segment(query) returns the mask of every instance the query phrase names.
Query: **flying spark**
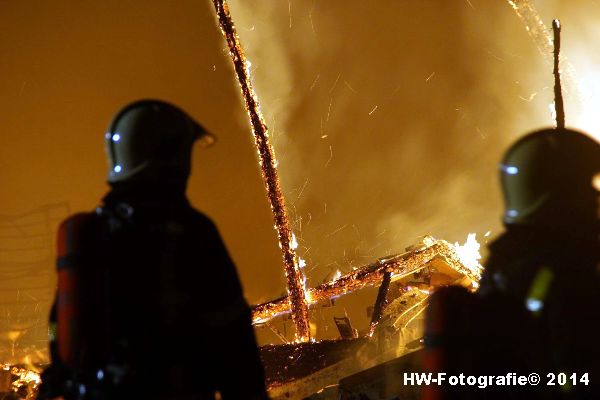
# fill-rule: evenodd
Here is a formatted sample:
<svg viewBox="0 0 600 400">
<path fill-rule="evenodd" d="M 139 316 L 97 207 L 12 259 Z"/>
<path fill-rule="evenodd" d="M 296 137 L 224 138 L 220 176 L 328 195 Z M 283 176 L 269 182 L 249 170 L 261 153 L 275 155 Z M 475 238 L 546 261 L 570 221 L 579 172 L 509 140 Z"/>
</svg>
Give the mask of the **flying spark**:
<svg viewBox="0 0 600 400">
<path fill-rule="evenodd" d="M 315 79 L 311 85 L 309 89 L 309 91 L 312 91 L 320 77 L 320 73 L 319 75 L 318 73 Z"/>
<path fill-rule="evenodd" d="M 339 73 L 332 87 L 330 88 L 329 93 L 332 93 L 336 87 L 339 80 L 341 76 L 341 73 Z"/>
</svg>

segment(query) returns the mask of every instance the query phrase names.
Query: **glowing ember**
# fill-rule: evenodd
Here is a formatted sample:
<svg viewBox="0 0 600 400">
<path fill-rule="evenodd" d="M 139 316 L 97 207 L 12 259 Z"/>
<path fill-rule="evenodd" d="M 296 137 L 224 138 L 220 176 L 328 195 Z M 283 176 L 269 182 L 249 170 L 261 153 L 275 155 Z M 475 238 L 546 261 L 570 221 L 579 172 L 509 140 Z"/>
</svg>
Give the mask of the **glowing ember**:
<svg viewBox="0 0 600 400">
<path fill-rule="evenodd" d="M 9 389 L 13 392 L 17 392 L 27 387 L 27 399 L 34 399 L 39 385 L 41 382 L 40 376 L 38 372 L 24 368 L 0 363 L 0 370 L 9 371 L 13 378 Z"/>
<path fill-rule="evenodd" d="M 274 151 L 270 143 L 266 125 L 260 111 L 260 106 L 252 86 L 249 75 L 250 64 L 247 60 L 242 48 L 234 25 L 230 15 L 229 8 L 225 0 L 213 0 L 222 32 L 226 39 L 237 77 L 250 119 L 259 156 L 262 174 L 266 187 L 271 208 L 274 215 L 275 224 L 281 249 L 282 249 L 289 296 L 288 304 L 292 312 L 292 316 L 296 329 L 296 336 L 299 341 L 308 341 L 310 337 L 310 327 L 308 317 L 307 295 L 304 284 L 304 279 L 299 267 L 299 261 L 295 253 L 296 241 L 291 231 L 284 200 L 281 190 L 277 170 L 277 162 L 275 158 Z"/>
</svg>

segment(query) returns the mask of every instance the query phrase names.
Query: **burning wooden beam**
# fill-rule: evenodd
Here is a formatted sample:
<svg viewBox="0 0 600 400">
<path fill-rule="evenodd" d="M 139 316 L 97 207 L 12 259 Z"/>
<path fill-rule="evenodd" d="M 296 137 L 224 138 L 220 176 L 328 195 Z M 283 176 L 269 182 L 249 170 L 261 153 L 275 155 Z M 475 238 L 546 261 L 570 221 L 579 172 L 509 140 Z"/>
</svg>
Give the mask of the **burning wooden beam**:
<svg viewBox="0 0 600 400">
<path fill-rule="evenodd" d="M 261 113 L 259 102 L 254 92 L 249 75 L 249 66 L 230 15 L 229 8 L 225 0 L 213 0 L 221 29 L 226 39 L 236 74 L 250 119 L 260 161 L 261 169 L 274 219 L 280 245 L 282 251 L 289 295 L 285 301 L 288 308 L 292 313 L 292 318 L 296 328 L 296 336 L 299 341 L 308 341 L 310 337 L 310 329 L 308 317 L 308 310 L 307 295 L 304 285 L 304 280 L 298 264 L 298 259 L 292 244 L 293 238 L 276 167 L 276 161 L 274 151 L 269 140 L 268 130 Z"/>
</svg>

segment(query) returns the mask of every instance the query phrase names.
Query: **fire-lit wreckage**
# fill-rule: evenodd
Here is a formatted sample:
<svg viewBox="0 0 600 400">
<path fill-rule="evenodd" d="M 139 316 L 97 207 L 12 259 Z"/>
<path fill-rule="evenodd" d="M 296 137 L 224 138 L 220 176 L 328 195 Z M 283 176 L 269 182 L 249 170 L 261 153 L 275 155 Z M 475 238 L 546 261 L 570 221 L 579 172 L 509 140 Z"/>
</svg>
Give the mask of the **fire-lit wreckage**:
<svg viewBox="0 0 600 400">
<path fill-rule="evenodd" d="M 36 399 L 39 385 L 41 382 L 39 373 L 26 367 L 19 366 L 0 363 L 0 398 L 15 399 L 32 400 Z"/>
<path fill-rule="evenodd" d="M 261 347 L 261 355 L 265 366 L 270 394 L 275 399 L 302 399 L 329 390 L 337 396 L 344 387 L 338 387 L 345 378 L 409 354 L 421 348 L 423 332 L 421 317 L 426 306 L 429 295 L 436 287 L 457 284 L 476 290 L 483 269 L 479 263 L 479 246 L 474 235 L 470 235 L 464 245 L 454 244 L 428 236 L 405 253 L 384 258 L 313 288 L 306 289 L 306 301 L 312 311 L 331 306 L 333 299 L 369 287 L 379 287 L 374 304 L 370 307 L 371 323 L 368 329 L 358 333 L 347 317 L 334 318 L 339 332 L 339 339 L 303 342 L 299 341 L 277 345 L 269 345 Z M 290 296 L 253 307 L 253 320 L 258 329 L 265 328 L 275 319 L 290 317 Z"/>
<path fill-rule="evenodd" d="M 253 311 L 253 321 L 256 326 L 268 324 L 274 318 L 290 313 L 294 322 L 299 321 L 303 315 L 294 315 L 300 304 L 314 308 L 332 303 L 332 299 L 370 286 L 379 285 L 379 290 L 371 311 L 371 322 L 368 329 L 360 333 L 353 328 L 348 317 L 333 317 L 340 334 L 340 339 L 306 342 L 303 335 L 298 335 L 295 343 L 262 347 L 261 352 L 267 375 L 267 384 L 274 399 L 350 399 L 411 398 L 420 398 L 417 388 L 400 384 L 399 373 L 420 371 L 421 363 L 416 351 L 422 347 L 423 325 L 417 319 L 425 309 L 429 295 L 439 286 L 461 285 L 476 291 L 483 268 L 479 263 L 479 245 L 472 233 L 463 246 L 427 236 L 418 244 L 408 249 L 406 253 L 385 258 L 311 289 L 303 288 L 304 298 L 298 299 L 290 289 L 290 295 L 255 307 Z M 528 30 L 542 49 L 552 47 L 555 82 L 554 88 L 555 100 L 554 104 L 556 127 L 561 130 L 566 126 L 561 83 L 560 60 L 560 23 L 557 19 L 552 22 L 553 39 L 528 1 L 519 4 L 509 1 L 520 17 L 528 16 L 535 24 L 537 31 L 532 32 L 527 21 Z"/>
<path fill-rule="evenodd" d="M 462 252 L 474 243 L 478 257 L 479 246 L 472 235 L 463 247 L 427 237 L 403 254 L 386 257 L 314 288 L 306 288 L 302 267 L 304 262 L 296 253 L 297 241 L 291 229 L 277 172 L 277 164 L 264 119 L 250 79 L 249 66 L 225 0 L 213 0 L 220 27 L 227 44 L 252 128 L 262 173 L 283 257 L 289 295 L 257 306 L 253 309 L 253 321 L 256 326 L 269 326 L 270 321 L 285 315 L 291 317 L 295 330 L 295 341 L 278 345 L 263 346 L 261 352 L 271 396 L 276 399 L 301 399 L 337 386 L 341 379 L 409 353 L 421 347 L 422 327 L 419 323 L 411 324 L 423 312 L 431 289 L 441 285 L 460 284 L 475 289 L 482 273 L 477 256 L 469 262 Z M 371 313 L 371 322 L 366 332 L 359 332 L 353 328 L 347 316 L 334 318 L 341 336 L 337 339 L 316 341 L 311 336 L 310 309 L 331 303 L 337 297 L 379 284 L 379 291 Z"/>
<path fill-rule="evenodd" d="M 420 243 L 408 249 L 407 253 L 392 256 L 380 259 L 376 262 L 355 270 L 332 281 L 310 289 L 306 289 L 306 300 L 309 305 L 313 305 L 319 302 L 343 295 L 362 288 L 382 282 L 384 275 L 389 273 L 393 282 L 416 273 L 424 269 L 427 265 L 435 260 L 443 260 L 444 264 L 453 271 L 445 270 L 453 276 L 459 274 L 475 288 L 480 277 L 480 265 L 462 261 L 456 249 L 458 247 L 443 240 L 437 240 L 430 236 L 426 236 Z M 253 323 L 258 324 L 266 322 L 277 315 L 290 312 L 290 297 L 286 296 L 257 306 L 253 309 Z M 466 245 L 472 244 L 475 236 L 470 236 Z"/>
</svg>

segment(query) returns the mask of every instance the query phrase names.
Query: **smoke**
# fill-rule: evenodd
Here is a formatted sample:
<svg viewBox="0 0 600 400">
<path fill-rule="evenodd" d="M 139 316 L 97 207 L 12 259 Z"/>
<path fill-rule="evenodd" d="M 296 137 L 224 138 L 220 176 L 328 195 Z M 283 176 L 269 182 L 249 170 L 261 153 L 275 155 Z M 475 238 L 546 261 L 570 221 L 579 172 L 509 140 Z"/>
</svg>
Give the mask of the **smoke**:
<svg viewBox="0 0 600 400">
<path fill-rule="evenodd" d="M 591 38 L 600 36 L 595 21 L 600 14 L 600 7 L 587 0 L 536 2 L 527 0 L 496 2 L 477 0 L 447 2 L 439 0 L 379 1 L 291 1 L 285 2 L 231 0 L 231 12 L 252 67 L 255 87 L 273 139 L 284 193 L 300 246 L 298 252 L 307 262 L 307 283 L 311 287 L 331 278 L 338 270 L 345 272 L 388 255 L 401 252 L 427 234 L 453 242 L 463 242 L 471 231 L 481 238 L 490 230 L 493 237 L 501 232 L 502 203 L 496 167 L 505 149 L 517 138 L 533 130 L 555 125 L 549 108 L 553 101 L 552 47 L 542 33 L 551 32 L 552 18 L 562 19 L 562 55 L 569 59 L 561 67 L 569 73 L 563 80 L 567 125 L 597 134 L 600 122 L 594 109 L 599 106 L 600 80 L 594 77 L 598 56 L 592 56 Z M 360 330 L 369 324 L 363 309 L 372 301 L 372 294 L 347 300 L 345 311 Z M 530 32 L 534 22 L 539 32 Z"/>
<path fill-rule="evenodd" d="M 309 284 L 316 284 L 337 269 L 345 271 L 391 253 L 401 252 L 425 233 L 453 241 L 463 240 L 469 232 L 500 231 L 501 201 L 496 179 L 496 165 L 505 147 L 521 133 L 552 123 L 547 106 L 552 100 L 552 72 L 527 35 L 523 23 L 507 3 L 493 2 L 391 1 L 369 2 L 267 1 L 251 2 L 231 1 L 231 11 L 251 63 L 255 86 L 273 137 L 286 198 L 295 221 L 295 228 L 307 266 Z"/>
</svg>

